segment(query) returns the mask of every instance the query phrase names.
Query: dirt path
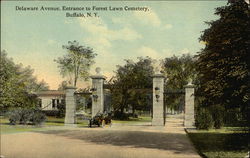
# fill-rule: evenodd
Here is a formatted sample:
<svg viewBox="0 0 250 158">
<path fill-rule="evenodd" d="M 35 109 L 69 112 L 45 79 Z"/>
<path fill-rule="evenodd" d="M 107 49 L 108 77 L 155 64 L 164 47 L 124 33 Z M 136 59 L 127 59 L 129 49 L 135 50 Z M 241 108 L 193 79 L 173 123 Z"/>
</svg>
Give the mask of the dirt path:
<svg viewBox="0 0 250 158">
<path fill-rule="evenodd" d="M 198 158 L 199 156 L 195 151 L 184 132 L 181 119 L 177 118 L 169 118 L 165 127 L 153 127 L 147 124 L 141 125 L 123 125 L 116 124 L 112 127 L 98 128 L 67 128 L 59 130 L 50 130 L 43 132 L 37 132 L 10 134 L 2 135 L 1 144 L 1 155 L 3 155 L 7 158 Z"/>
</svg>

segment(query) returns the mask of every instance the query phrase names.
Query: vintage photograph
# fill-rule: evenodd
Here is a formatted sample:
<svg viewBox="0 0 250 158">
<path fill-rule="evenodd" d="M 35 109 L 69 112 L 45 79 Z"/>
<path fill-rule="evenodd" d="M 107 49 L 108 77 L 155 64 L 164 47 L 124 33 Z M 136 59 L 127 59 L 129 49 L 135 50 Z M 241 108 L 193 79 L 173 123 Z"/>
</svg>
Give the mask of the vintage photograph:
<svg viewBox="0 0 250 158">
<path fill-rule="evenodd" d="M 1 0 L 1 42 L 0 65 L 0 158 L 249 158 L 250 136 L 249 132 L 250 98 L 250 23 L 249 0 L 142 0 L 89 0 L 85 1 L 75 0 Z"/>
</svg>

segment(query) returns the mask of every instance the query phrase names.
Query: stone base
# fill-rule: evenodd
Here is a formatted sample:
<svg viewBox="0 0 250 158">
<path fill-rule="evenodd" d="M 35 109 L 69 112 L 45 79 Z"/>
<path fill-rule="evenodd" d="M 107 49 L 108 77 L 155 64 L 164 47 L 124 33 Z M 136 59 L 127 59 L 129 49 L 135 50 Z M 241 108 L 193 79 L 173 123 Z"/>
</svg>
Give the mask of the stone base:
<svg viewBox="0 0 250 158">
<path fill-rule="evenodd" d="M 77 127 L 77 124 L 69 124 L 65 123 L 64 126 L 71 127 Z"/>
<path fill-rule="evenodd" d="M 165 125 L 164 122 L 164 118 L 156 118 L 154 119 L 153 117 L 152 122 L 152 126 L 164 126 Z"/>
<path fill-rule="evenodd" d="M 74 115 L 72 116 L 65 116 L 65 118 L 64 123 L 67 124 L 75 124 L 75 116 Z"/>
<path fill-rule="evenodd" d="M 194 121 L 192 120 L 184 120 L 184 126 L 187 128 L 195 128 L 194 123 Z"/>
</svg>

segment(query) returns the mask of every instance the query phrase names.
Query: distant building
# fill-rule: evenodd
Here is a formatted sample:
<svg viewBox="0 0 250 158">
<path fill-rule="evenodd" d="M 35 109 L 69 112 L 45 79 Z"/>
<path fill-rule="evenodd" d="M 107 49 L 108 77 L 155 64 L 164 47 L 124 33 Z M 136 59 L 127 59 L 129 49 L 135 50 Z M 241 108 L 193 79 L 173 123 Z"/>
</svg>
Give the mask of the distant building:
<svg viewBox="0 0 250 158">
<path fill-rule="evenodd" d="M 43 109 L 41 110 L 57 110 L 57 105 L 58 105 L 64 102 L 65 100 L 65 91 L 61 90 L 49 90 L 45 91 L 41 91 L 36 93 L 36 94 L 40 100 L 39 102 L 39 106 Z"/>
<path fill-rule="evenodd" d="M 42 109 L 43 110 L 58 110 L 57 105 L 62 104 L 60 103 L 65 103 L 65 99 L 66 93 L 64 90 L 45 90 L 47 91 L 42 91 L 35 93 L 40 100 L 39 101 L 39 105 Z M 89 92 L 75 92 L 76 104 L 86 109 L 91 107 L 91 97 L 89 101 L 89 97 L 91 96 L 91 93 Z M 104 103 L 104 111 L 109 112 L 112 110 L 110 104 L 111 106 L 111 96 L 110 91 L 106 90 L 105 89 L 104 98 L 105 98 Z"/>
</svg>

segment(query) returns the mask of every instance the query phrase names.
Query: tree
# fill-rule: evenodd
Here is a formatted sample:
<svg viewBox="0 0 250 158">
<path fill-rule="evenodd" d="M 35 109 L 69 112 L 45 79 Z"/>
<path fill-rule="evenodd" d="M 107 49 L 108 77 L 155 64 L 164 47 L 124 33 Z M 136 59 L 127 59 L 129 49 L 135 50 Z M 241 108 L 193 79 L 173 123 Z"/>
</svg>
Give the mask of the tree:
<svg viewBox="0 0 250 158">
<path fill-rule="evenodd" d="M 187 85 L 190 80 L 193 80 L 194 84 L 196 84 L 196 77 L 197 73 L 195 69 L 195 58 L 192 56 L 188 54 L 189 55 L 182 55 L 181 57 L 173 56 L 169 58 L 165 58 L 163 61 L 163 74 L 167 77 L 167 81 L 164 88 L 171 91 L 176 91 L 176 89 L 183 90 L 185 85 Z M 184 98 L 182 97 L 178 94 L 168 94 L 166 99 L 167 103 L 169 109 L 177 111 L 179 111 L 183 110 L 183 107 L 181 106 L 184 102 Z"/>
<path fill-rule="evenodd" d="M 63 49 L 66 49 L 68 53 L 62 57 L 60 57 L 54 61 L 58 63 L 58 67 L 60 70 L 60 72 L 63 77 L 69 77 L 70 81 L 73 79 L 73 85 L 76 86 L 79 78 L 86 79 L 87 79 L 89 75 L 89 71 L 90 67 L 94 62 L 93 58 L 94 59 L 96 55 L 95 53 L 94 53 L 92 48 L 79 45 L 79 42 L 75 41 L 71 42 L 70 40 L 68 43 L 68 45 L 63 45 Z"/>
<path fill-rule="evenodd" d="M 115 111 L 119 111 L 121 115 L 124 113 L 124 109 L 131 105 L 133 109 L 133 113 L 134 112 L 136 108 L 141 108 L 146 105 L 147 105 L 147 100 L 144 98 L 148 97 L 146 93 L 142 89 L 148 88 L 152 89 L 152 76 L 153 74 L 152 59 L 148 57 L 144 58 L 142 57 L 138 57 L 139 61 L 138 62 L 134 62 L 131 60 L 125 60 L 126 64 L 123 66 L 118 65 L 117 68 L 116 74 L 115 76 L 110 83 L 112 99 L 112 104 Z"/>
<path fill-rule="evenodd" d="M 201 106 L 209 108 L 215 122 L 215 127 L 218 128 L 222 127 L 224 112 L 228 113 L 228 110 L 236 109 L 240 109 L 240 115 L 247 120 L 247 116 L 249 116 L 249 103 L 250 99 L 249 92 L 250 88 L 249 67 L 250 58 L 249 54 L 250 50 L 250 15 L 248 5 L 242 0 L 232 1 L 226 6 L 220 7 L 216 9 L 215 14 L 221 17 L 217 20 L 206 23 L 211 27 L 203 31 L 200 40 L 205 42 L 206 44 L 205 48 L 199 52 L 197 66 L 199 74 L 199 79 L 200 85 L 198 94 L 199 94 L 204 98 Z"/>
<path fill-rule="evenodd" d="M 67 81 L 62 81 L 60 85 L 59 83 L 58 90 L 65 90 L 67 86 Z"/>
<path fill-rule="evenodd" d="M 31 93 L 41 90 L 45 90 L 48 89 L 48 85 L 44 81 L 38 82 L 36 78 L 36 77 L 33 76 L 33 70 L 29 67 L 24 67 L 20 64 L 15 64 L 11 59 L 7 57 L 7 53 L 5 51 L 1 51 L 0 58 L 0 86 L 1 84 L 0 93 L 0 111 L 2 112 L 6 111 L 10 108 L 21 107 L 27 107 L 36 106 L 36 96 Z"/>
</svg>

